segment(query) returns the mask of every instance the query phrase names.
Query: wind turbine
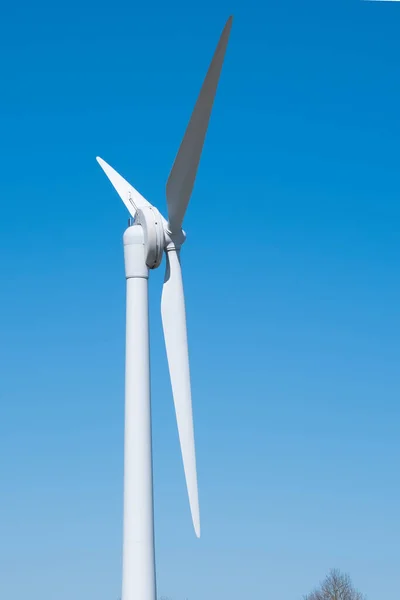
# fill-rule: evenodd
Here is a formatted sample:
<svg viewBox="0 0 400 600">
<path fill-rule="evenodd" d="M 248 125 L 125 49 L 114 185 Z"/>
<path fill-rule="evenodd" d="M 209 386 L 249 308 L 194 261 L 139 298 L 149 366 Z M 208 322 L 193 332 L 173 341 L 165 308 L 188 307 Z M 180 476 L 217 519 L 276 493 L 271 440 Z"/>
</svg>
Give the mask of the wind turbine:
<svg viewBox="0 0 400 600">
<path fill-rule="evenodd" d="M 125 385 L 124 503 L 122 600 L 156 600 L 153 499 L 152 452 L 148 308 L 148 284 L 149 270 L 158 268 L 165 252 L 166 270 L 161 303 L 162 322 L 185 475 L 192 518 L 196 535 L 200 537 L 200 522 L 192 408 L 185 307 L 180 258 L 180 251 L 186 237 L 182 225 L 194 184 L 232 24 L 231 16 L 225 25 L 166 184 L 168 220 L 118 173 L 102 159 L 96 158 L 133 218 L 133 223 L 123 235 L 126 282 L 126 360 Z"/>
</svg>

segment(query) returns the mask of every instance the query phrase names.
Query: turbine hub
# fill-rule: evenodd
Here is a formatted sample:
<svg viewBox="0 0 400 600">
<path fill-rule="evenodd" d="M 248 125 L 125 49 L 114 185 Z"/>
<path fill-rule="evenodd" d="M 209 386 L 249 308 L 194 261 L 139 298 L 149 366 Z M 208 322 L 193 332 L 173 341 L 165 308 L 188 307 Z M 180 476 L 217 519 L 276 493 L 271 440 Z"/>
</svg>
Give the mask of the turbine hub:
<svg viewBox="0 0 400 600">
<path fill-rule="evenodd" d="M 169 228 L 169 223 L 164 230 L 164 240 L 165 246 L 164 246 L 166 253 L 170 250 L 175 249 L 179 250 L 186 239 L 186 234 L 181 228 L 178 232 L 172 233 Z"/>
</svg>

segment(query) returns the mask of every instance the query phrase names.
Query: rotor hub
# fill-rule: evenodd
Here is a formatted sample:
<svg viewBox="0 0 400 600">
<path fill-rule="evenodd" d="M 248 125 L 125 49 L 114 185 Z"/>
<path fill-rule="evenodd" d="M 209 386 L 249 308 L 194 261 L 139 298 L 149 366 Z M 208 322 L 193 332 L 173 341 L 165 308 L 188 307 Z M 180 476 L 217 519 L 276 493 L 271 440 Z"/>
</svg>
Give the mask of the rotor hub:
<svg viewBox="0 0 400 600">
<path fill-rule="evenodd" d="M 179 250 L 186 239 L 186 234 L 181 228 L 179 232 L 172 233 L 170 230 L 168 225 L 164 230 L 165 250 L 167 252 L 174 249 Z"/>
</svg>

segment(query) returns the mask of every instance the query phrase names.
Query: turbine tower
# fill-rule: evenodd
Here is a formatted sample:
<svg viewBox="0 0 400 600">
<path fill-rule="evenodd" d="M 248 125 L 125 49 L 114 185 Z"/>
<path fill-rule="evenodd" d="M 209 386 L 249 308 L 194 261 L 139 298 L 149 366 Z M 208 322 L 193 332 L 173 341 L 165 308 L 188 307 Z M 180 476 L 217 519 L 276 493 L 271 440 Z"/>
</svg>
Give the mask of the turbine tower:
<svg viewBox="0 0 400 600">
<path fill-rule="evenodd" d="M 149 270 L 158 268 L 165 252 L 166 270 L 161 303 L 162 321 L 181 449 L 192 518 L 196 535 L 200 537 L 200 521 L 187 336 L 185 307 L 180 258 L 180 251 L 186 237 L 182 225 L 194 184 L 233 20 L 231 16 L 225 25 L 166 184 L 168 220 L 120 175 L 101 158 L 97 160 L 133 218 L 133 225 L 129 226 L 123 236 L 126 282 L 126 355 L 125 388 L 124 503 L 122 600 L 156 600 L 153 497 L 149 337 L 148 314 L 148 284 Z"/>
</svg>

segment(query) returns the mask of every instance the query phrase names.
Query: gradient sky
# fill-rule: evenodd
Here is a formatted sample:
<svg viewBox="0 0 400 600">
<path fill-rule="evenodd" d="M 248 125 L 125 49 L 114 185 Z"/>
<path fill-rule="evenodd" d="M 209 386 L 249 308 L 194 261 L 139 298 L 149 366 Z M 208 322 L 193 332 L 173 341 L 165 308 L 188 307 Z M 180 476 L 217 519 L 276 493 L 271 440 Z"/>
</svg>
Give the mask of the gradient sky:
<svg viewBox="0 0 400 600">
<path fill-rule="evenodd" d="M 236 17 L 199 174 L 185 224 L 188 238 L 182 257 L 186 289 L 202 517 L 202 538 L 198 542 L 192 529 L 179 450 L 159 312 L 163 266 L 151 278 L 151 324 L 158 593 L 176 600 L 301 599 L 333 566 L 347 571 L 370 600 L 396 597 L 399 588 L 400 330 L 400 181 L 399 158 L 400 122 L 400 7 L 395 3 L 296 1 L 144 2 L 73 0 L 67 3 L 21 1 L 4 5 L 0 25 L 1 72 L 0 109 L 0 271 L 2 279 L 0 322 L 0 599 L 5 600 L 118 600 L 120 590 L 122 489 L 124 334 L 124 279 L 122 236 L 128 218 L 124 207 L 94 159 L 100 155 L 165 212 L 165 182 L 222 27 L 231 12 Z"/>
</svg>

